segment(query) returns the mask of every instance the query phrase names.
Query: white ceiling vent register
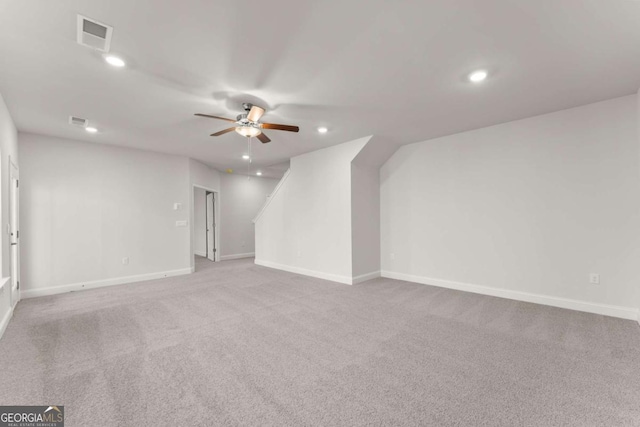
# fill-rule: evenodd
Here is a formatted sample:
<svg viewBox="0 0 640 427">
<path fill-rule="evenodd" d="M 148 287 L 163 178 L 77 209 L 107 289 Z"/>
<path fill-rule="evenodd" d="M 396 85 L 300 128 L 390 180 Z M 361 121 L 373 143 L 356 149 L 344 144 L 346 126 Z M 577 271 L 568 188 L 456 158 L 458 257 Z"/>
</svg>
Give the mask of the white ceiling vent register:
<svg viewBox="0 0 640 427">
<path fill-rule="evenodd" d="M 86 127 L 88 123 L 88 120 L 86 119 L 73 116 L 69 116 L 69 124 L 81 127 Z"/>
<path fill-rule="evenodd" d="M 104 52 L 109 52 L 113 28 L 112 27 L 94 20 L 81 15 L 77 15 L 77 42 L 82 45 Z"/>
</svg>

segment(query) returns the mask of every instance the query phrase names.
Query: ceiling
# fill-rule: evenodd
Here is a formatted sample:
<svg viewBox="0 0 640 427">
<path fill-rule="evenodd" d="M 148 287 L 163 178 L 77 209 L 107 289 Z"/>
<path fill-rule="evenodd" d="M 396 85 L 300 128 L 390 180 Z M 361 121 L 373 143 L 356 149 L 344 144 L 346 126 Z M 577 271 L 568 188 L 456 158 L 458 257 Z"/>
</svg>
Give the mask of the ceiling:
<svg viewBox="0 0 640 427">
<path fill-rule="evenodd" d="M 396 146 L 634 93 L 640 86 L 640 0 L 503 0 L 389 1 L 385 0 L 261 1 L 58 0 L 0 1 L 0 6 L 0 89 L 19 130 L 100 143 L 125 146 L 189 156 L 222 170 L 229 168 L 246 173 L 246 162 L 240 158 L 247 148 L 247 140 L 234 133 L 213 139 L 209 134 L 227 127 L 225 122 L 193 116 L 197 112 L 233 117 L 241 112 L 241 103 L 248 101 L 267 108 L 263 121 L 299 125 L 300 134 L 270 131 L 271 144 L 253 143 L 254 167 L 269 176 L 281 176 L 284 163 L 292 156 L 373 134 Z M 109 67 L 98 53 L 76 43 L 76 17 L 77 12 L 115 27 L 110 50 L 128 61 L 124 69 Z M 69 114 L 86 118 L 101 131 L 92 135 L 67 124 Z M 480 68 L 488 70 L 489 78 L 481 84 L 469 83 L 467 73 Z M 318 125 L 330 128 L 325 135 L 316 133 Z"/>
</svg>

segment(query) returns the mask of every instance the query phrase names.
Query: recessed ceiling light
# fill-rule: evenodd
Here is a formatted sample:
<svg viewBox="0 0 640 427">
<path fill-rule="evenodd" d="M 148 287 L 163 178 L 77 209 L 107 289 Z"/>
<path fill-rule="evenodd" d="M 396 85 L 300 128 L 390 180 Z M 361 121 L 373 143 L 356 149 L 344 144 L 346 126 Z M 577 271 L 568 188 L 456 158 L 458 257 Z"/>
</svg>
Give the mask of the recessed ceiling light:
<svg viewBox="0 0 640 427">
<path fill-rule="evenodd" d="M 326 127 L 318 127 L 317 130 L 319 133 L 323 134 L 328 132 L 328 128 Z"/>
<path fill-rule="evenodd" d="M 250 159 L 250 156 L 246 154 L 245 154 L 241 157 L 246 160 Z"/>
<path fill-rule="evenodd" d="M 104 56 L 105 61 L 111 65 L 117 67 L 124 67 L 125 65 L 125 61 L 118 57 L 113 55 L 108 55 Z"/>
<path fill-rule="evenodd" d="M 86 127 L 85 130 L 90 133 L 96 133 L 97 131 L 98 130 L 94 127 Z"/>
<path fill-rule="evenodd" d="M 487 71 L 483 70 L 479 70 L 472 72 L 469 76 L 469 80 L 472 82 L 476 83 L 484 81 L 487 77 L 488 75 Z"/>
<path fill-rule="evenodd" d="M 259 171 L 257 172 L 256 173 L 257 176 L 261 176 L 262 174 L 263 173 Z"/>
</svg>

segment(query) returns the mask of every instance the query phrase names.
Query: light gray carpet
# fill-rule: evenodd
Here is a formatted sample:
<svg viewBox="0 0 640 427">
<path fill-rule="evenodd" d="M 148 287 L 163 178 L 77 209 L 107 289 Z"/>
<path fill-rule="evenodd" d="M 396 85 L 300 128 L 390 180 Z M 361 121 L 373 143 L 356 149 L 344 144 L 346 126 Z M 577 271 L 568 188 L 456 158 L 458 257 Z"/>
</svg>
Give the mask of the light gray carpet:
<svg viewBox="0 0 640 427">
<path fill-rule="evenodd" d="M 0 345 L 0 404 L 65 405 L 68 426 L 362 425 L 591 426 L 640 425 L 640 327 L 634 322 L 381 278 L 351 287 L 256 266 L 248 259 L 214 264 L 199 258 L 197 272 L 193 275 L 21 301 Z"/>
</svg>

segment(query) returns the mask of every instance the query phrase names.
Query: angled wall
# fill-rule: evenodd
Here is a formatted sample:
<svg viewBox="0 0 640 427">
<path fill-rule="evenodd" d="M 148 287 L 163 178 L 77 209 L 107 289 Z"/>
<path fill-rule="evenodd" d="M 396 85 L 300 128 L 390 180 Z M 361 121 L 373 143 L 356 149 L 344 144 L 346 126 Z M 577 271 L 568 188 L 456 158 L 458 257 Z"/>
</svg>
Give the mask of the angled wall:
<svg viewBox="0 0 640 427">
<path fill-rule="evenodd" d="M 380 276 L 380 182 L 379 178 L 381 165 L 388 159 L 398 146 L 378 136 L 372 136 L 367 143 L 358 153 L 351 163 L 351 184 L 352 260 L 352 268 L 353 282 L 358 283 Z"/>
<path fill-rule="evenodd" d="M 353 283 L 352 255 L 351 162 L 371 137 L 367 137 L 292 158 L 289 173 L 255 224 L 256 230 L 256 264 L 276 268 L 349 284 Z"/>
<path fill-rule="evenodd" d="M 253 257 L 255 252 L 255 239 L 253 219 L 264 204 L 267 198 L 273 191 L 279 180 L 254 176 L 248 178 L 248 176 L 223 173 L 221 176 L 220 227 L 221 251 L 221 260 L 225 260 L 249 257 Z"/>
<path fill-rule="evenodd" d="M 571 109 L 404 146 L 389 159 L 381 170 L 382 267 L 384 276 L 510 298 L 629 318 L 636 318 L 640 272 L 640 180 L 638 132 L 638 98 L 633 95 Z M 589 284 L 590 273 L 600 273 L 600 284 Z"/>
</svg>

